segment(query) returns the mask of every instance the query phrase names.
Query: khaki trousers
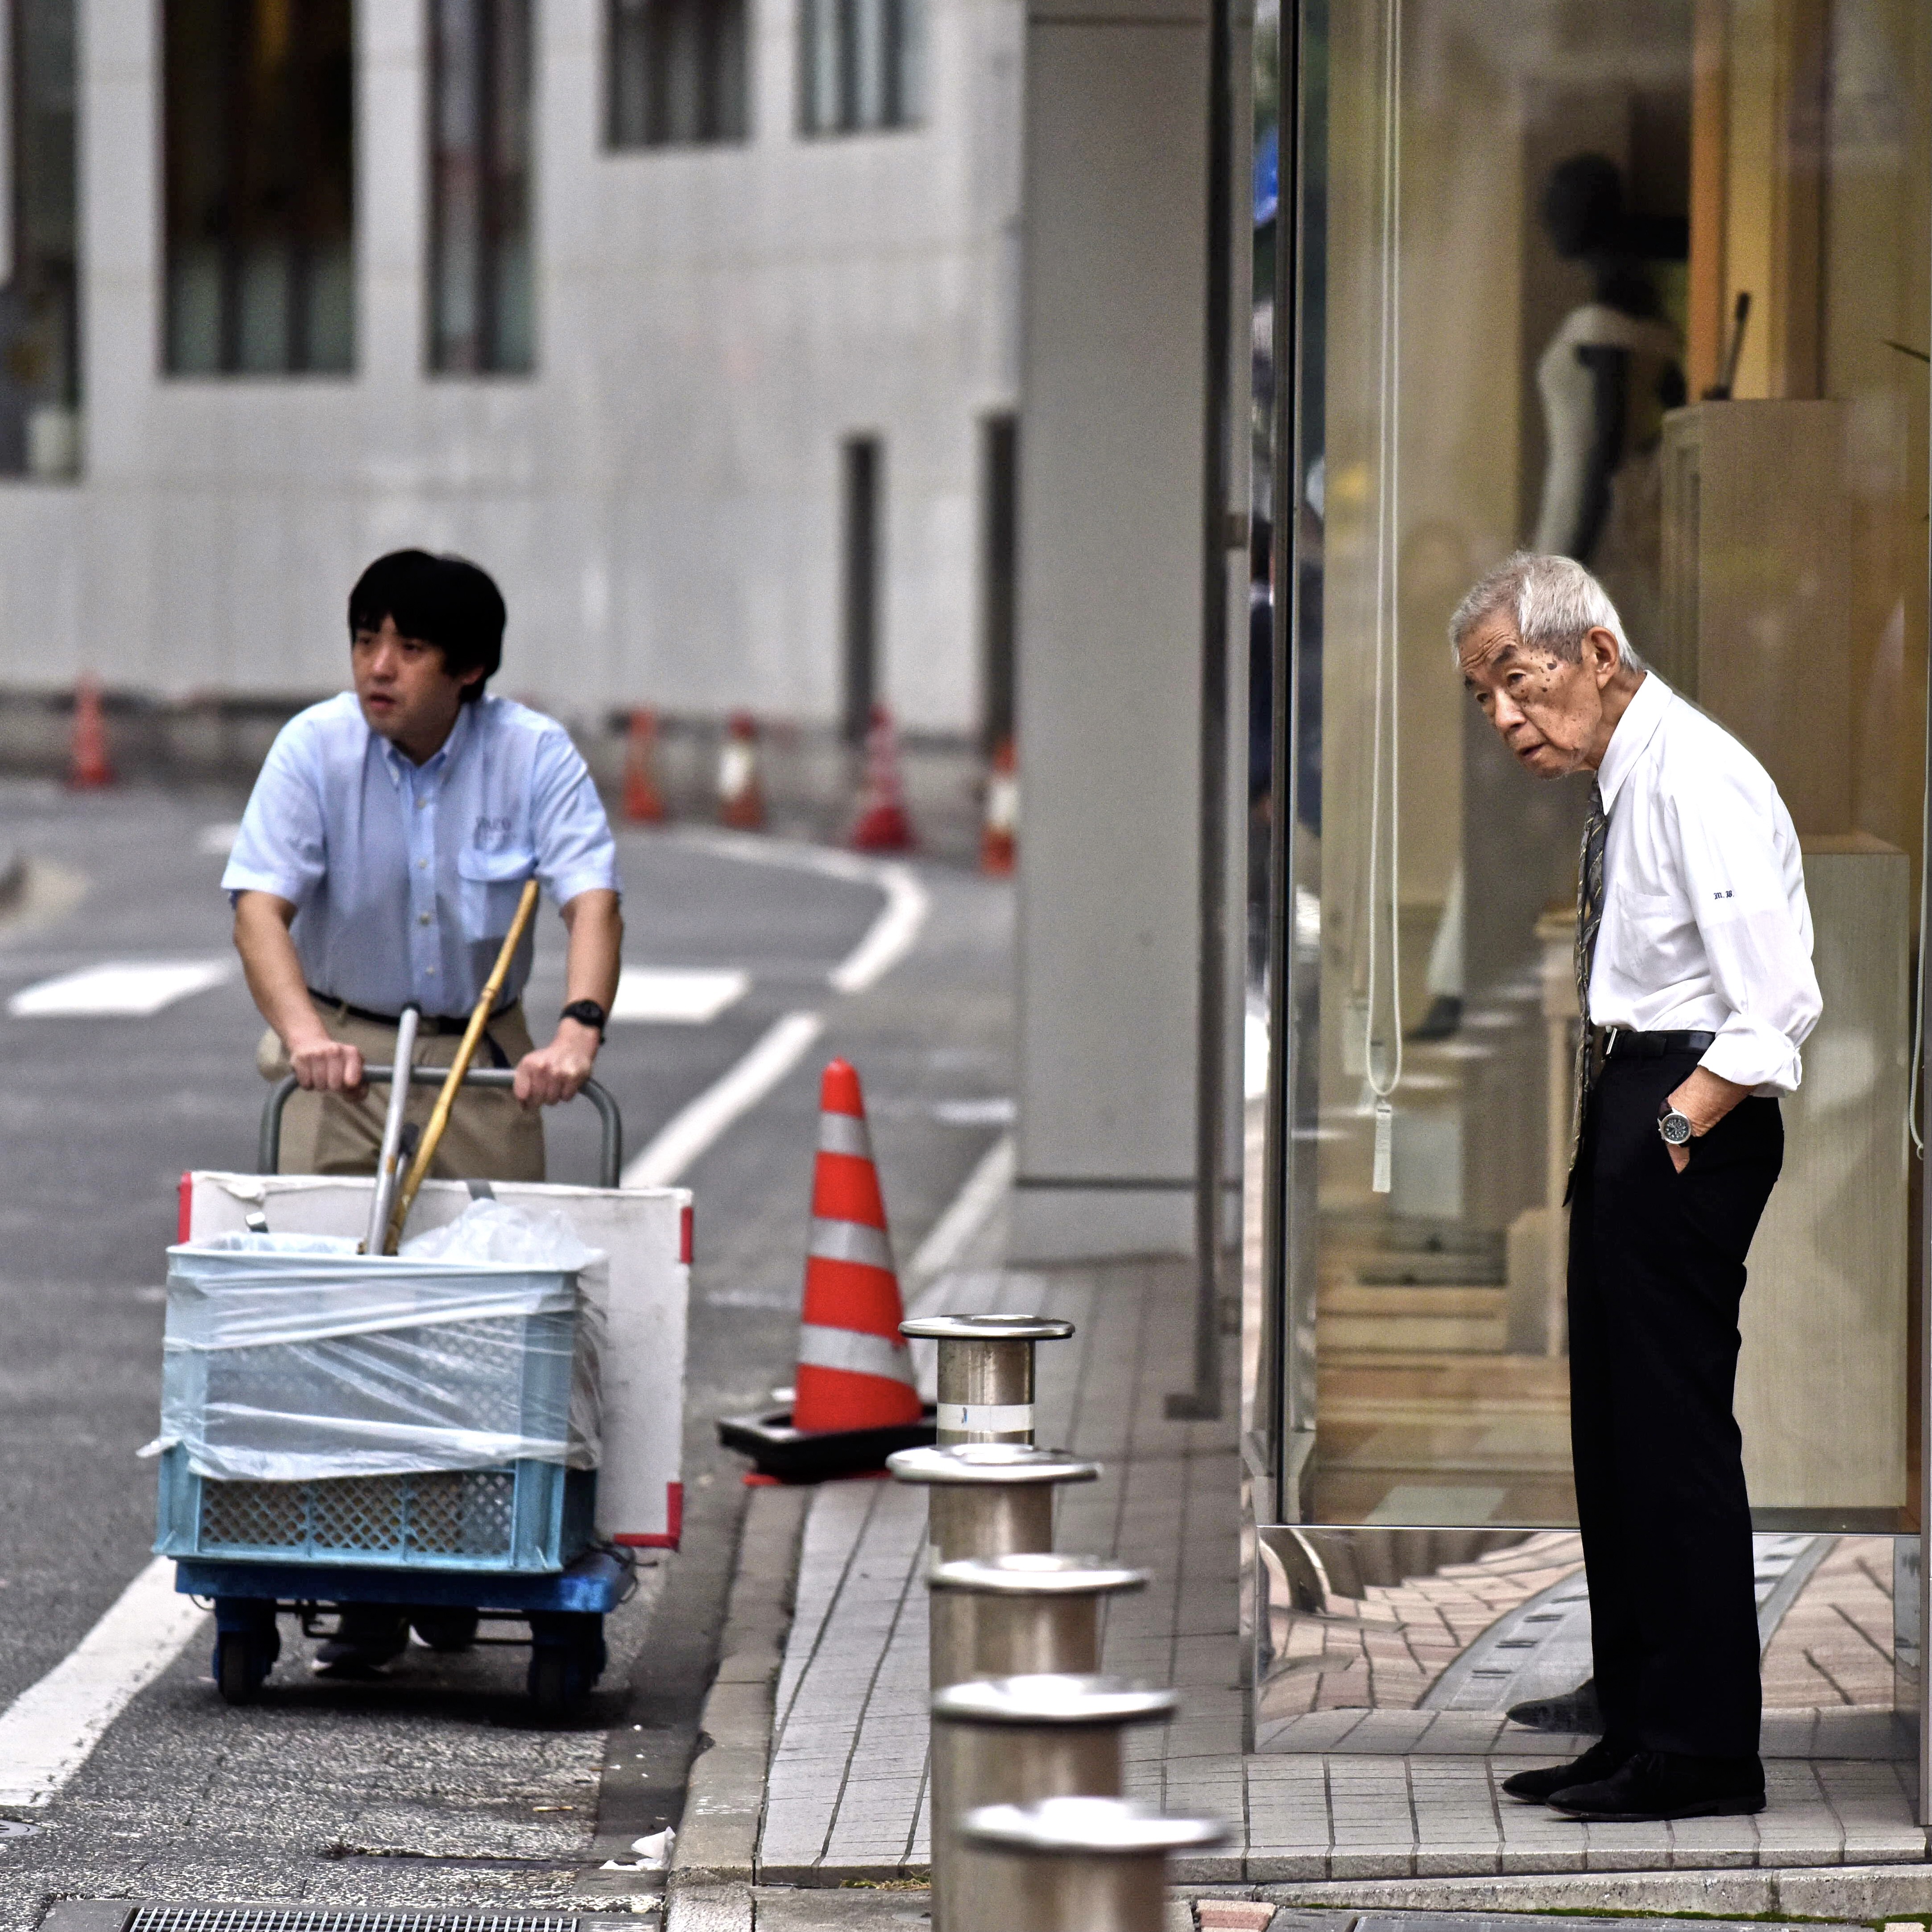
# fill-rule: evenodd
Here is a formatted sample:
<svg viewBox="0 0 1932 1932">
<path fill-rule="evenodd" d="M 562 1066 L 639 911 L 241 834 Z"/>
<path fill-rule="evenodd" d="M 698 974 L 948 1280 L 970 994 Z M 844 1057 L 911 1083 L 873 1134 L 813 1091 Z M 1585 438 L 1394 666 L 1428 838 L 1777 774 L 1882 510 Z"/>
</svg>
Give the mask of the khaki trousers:
<svg viewBox="0 0 1932 1932">
<path fill-rule="evenodd" d="M 459 1093 L 429 1173 L 434 1178 L 542 1181 L 546 1178 L 544 1130 L 540 1111 L 524 1109 L 508 1091 L 464 1088 Z M 375 1172 L 388 1098 L 388 1087 L 372 1087 L 360 1098 L 297 1090 L 287 1101 L 283 1118 L 279 1167 L 283 1174 L 369 1174 Z M 397 1029 L 354 1017 L 336 1006 L 318 1004 L 318 1012 L 334 1040 L 358 1046 L 368 1064 L 392 1064 Z M 498 1065 L 488 1046 L 493 1039 L 512 1067 L 533 1047 L 520 1001 L 496 1016 L 480 1042 L 472 1064 L 480 1067 Z M 269 1082 L 278 1081 L 291 1070 L 284 1044 L 272 1030 L 265 1033 L 256 1052 L 258 1071 Z M 417 1065 L 447 1066 L 454 1059 L 460 1036 L 424 1033 L 417 1038 Z M 439 1091 L 434 1085 L 412 1084 L 406 1118 L 426 1125 Z"/>
</svg>

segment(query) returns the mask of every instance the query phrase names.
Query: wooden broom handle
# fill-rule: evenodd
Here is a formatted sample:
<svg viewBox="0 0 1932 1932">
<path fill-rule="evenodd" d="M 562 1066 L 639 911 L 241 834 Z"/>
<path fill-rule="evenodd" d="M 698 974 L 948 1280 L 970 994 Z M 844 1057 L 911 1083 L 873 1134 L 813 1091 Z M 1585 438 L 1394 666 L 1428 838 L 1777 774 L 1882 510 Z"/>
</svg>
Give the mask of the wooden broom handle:
<svg viewBox="0 0 1932 1932">
<path fill-rule="evenodd" d="M 539 883 L 534 877 L 526 882 L 515 915 L 489 977 L 473 1010 L 396 1201 L 383 1252 L 395 1254 L 408 1216 L 446 1128 L 453 1104 L 482 1035 L 491 1018 L 514 953 L 524 934 L 537 903 Z"/>
</svg>

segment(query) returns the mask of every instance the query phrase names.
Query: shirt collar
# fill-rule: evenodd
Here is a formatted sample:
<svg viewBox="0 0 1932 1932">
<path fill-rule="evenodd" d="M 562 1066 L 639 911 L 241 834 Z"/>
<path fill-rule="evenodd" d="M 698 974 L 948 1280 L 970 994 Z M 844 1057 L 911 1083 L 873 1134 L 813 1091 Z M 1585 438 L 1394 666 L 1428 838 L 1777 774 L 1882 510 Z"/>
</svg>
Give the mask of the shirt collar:
<svg viewBox="0 0 1932 1932">
<path fill-rule="evenodd" d="M 448 737 L 435 754 L 418 766 L 390 740 L 379 739 L 386 766 L 392 784 L 398 788 L 438 780 L 460 752 L 471 727 L 470 721 L 476 705 L 466 702 L 460 706 Z"/>
<path fill-rule="evenodd" d="M 1606 815 L 1612 810 L 1622 783 L 1651 742 L 1676 694 L 1654 671 L 1647 672 L 1614 729 L 1597 776 Z"/>
</svg>

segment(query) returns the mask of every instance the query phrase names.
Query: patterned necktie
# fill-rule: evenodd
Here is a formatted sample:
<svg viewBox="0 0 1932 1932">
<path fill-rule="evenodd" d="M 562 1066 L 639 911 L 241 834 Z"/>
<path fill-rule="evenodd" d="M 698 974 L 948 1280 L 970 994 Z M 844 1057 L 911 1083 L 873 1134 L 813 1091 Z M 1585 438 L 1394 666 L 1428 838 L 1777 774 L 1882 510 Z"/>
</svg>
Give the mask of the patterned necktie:
<svg viewBox="0 0 1932 1932">
<path fill-rule="evenodd" d="M 1599 782 L 1593 779 L 1589 809 L 1584 830 L 1580 855 L 1574 969 L 1582 1022 L 1576 1058 L 1571 1166 L 1574 1166 L 1590 1086 L 1595 1070 L 1589 1014 L 1589 988 L 1595 946 L 1602 919 L 1607 821 Z"/>
</svg>

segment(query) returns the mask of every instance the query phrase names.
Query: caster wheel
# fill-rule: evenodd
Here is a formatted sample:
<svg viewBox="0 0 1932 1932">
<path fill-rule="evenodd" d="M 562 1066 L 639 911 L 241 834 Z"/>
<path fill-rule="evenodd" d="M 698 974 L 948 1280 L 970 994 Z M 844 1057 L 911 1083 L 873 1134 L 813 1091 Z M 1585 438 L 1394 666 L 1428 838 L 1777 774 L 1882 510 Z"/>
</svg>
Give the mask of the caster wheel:
<svg viewBox="0 0 1932 1932">
<path fill-rule="evenodd" d="M 439 1653 L 454 1654 L 467 1651 L 475 1642 L 479 1618 L 478 1610 L 458 1606 L 417 1609 L 411 1612 L 410 1622 L 417 1634 L 430 1649 Z"/>
<path fill-rule="evenodd" d="M 562 1646 L 540 1645 L 532 1651 L 527 1679 L 529 1695 L 539 1714 L 548 1718 L 562 1716 L 575 1700 L 572 1694 L 573 1673 L 570 1653 Z"/>
<path fill-rule="evenodd" d="M 218 1634 L 212 1667 L 220 1695 L 231 1706 L 254 1702 L 274 1662 L 274 1653 L 261 1637 L 252 1633 L 228 1631 Z"/>
</svg>

